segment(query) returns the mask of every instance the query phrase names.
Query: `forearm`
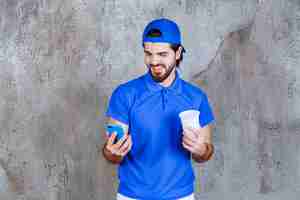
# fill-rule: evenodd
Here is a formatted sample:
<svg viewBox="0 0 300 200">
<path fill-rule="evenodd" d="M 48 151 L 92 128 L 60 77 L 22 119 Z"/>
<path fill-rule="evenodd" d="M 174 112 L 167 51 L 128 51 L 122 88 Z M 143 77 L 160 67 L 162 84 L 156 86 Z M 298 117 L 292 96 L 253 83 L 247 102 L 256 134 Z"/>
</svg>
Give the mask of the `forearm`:
<svg viewBox="0 0 300 200">
<path fill-rule="evenodd" d="M 206 148 L 205 152 L 200 155 L 201 154 L 192 154 L 192 157 L 194 161 L 198 163 L 202 163 L 207 161 L 211 159 L 214 152 L 214 148 L 213 144 L 209 143 L 204 143 L 202 144 L 206 146 L 205 150 Z"/>
<path fill-rule="evenodd" d="M 120 164 L 122 162 L 123 158 L 122 156 L 112 154 L 106 147 L 106 145 L 107 144 L 103 145 L 102 149 L 102 153 L 105 159 L 111 163 L 116 164 Z"/>
</svg>

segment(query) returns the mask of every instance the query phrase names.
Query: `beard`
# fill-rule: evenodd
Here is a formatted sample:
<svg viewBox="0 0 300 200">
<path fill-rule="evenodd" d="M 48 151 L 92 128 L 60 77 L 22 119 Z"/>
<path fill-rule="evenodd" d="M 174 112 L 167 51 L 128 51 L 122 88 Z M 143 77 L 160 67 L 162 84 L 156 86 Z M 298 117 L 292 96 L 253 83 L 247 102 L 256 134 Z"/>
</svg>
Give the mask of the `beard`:
<svg viewBox="0 0 300 200">
<path fill-rule="evenodd" d="M 153 65 L 149 65 L 148 68 L 150 69 L 150 73 L 152 77 L 155 82 L 160 82 L 158 83 L 162 82 L 168 78 L 175 67 L 176 65 L 175 63 L 171 65 L 168 68 L 164 65 L 163 64 Z M 157 76 L 159 75 L 154 75 L 151 69 L 152 67 L 156 67 L 154 66 L 161 66 L 161 68 L 166 69 L 166 71 L 164 74 Z"/>
</svg>

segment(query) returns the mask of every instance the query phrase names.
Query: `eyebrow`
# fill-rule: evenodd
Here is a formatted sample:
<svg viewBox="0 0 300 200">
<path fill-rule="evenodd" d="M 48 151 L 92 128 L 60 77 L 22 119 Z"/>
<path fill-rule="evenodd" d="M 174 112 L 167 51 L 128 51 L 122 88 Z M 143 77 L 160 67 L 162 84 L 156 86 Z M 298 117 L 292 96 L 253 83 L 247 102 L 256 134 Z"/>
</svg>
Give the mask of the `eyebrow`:
<svg viewBox="0 0 300 200">
<path fill-rule="evenodd" d="M 155 53 L 159 55 L 168 54 L 168 52 L 167 51 L 163 51 L 161 52 Z M 152 55 L 152 53 L 150 51 L 144 50 L 144 54 L 145 53 Z"/>
</svg>

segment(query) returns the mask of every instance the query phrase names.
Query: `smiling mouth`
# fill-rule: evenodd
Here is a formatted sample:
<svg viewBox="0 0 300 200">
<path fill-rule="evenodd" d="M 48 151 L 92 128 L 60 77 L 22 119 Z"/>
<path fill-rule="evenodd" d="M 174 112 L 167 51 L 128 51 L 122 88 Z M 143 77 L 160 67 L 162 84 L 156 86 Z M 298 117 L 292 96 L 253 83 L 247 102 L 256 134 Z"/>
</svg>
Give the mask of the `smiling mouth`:
<svg viewBox="0 0 300 200">
<path fill-rule="evenodd" d="M 151 68 L 155 71 L 160 71 L 164 68 L 163 67 L 162 65 L 158 65 L 154 66 L 151 66 Z"/>
<path fill-rule="evenodd" d="M 152 67 L 152 69 L 157 70 L 161 70 L 163 68 L 159 66 L 155 66 L 157 67 Z"/>
<path fill-rule="evenodd" d="M 154 74 L 158 75 L 162 74 L 162 69 L 160 68 L 153 68 L 152 71 Z"/>
</svg>

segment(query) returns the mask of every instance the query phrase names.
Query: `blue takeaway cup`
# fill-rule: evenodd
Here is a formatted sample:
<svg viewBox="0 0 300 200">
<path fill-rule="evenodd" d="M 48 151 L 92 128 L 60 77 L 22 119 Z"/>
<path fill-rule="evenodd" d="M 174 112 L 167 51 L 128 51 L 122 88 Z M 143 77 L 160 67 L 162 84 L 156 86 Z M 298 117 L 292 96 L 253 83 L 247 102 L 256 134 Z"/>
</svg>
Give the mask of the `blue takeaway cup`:
<svg viewBox="0 0 300 200">
<path fill-rule="evenodd" d="M 108 133 L 109 138 L 113 132 L 115 132 L 117 140 L 120 140 L 124 135 L 124 131 L 121 125 L 113 124 L 109 124 L 106 126 L 106 130 Z"/>
</svg>

